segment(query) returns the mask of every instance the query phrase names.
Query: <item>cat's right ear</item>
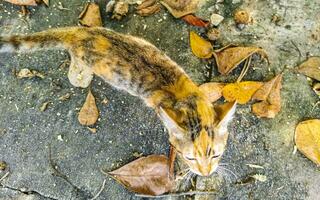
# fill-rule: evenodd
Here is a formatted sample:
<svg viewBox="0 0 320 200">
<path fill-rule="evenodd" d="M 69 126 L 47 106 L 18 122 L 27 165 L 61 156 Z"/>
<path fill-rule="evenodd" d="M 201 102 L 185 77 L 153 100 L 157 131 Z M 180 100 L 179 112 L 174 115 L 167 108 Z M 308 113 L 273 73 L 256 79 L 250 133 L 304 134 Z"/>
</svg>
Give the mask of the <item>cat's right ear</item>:
<svg viewBox="0 0 320 200">
<path fill-rule="evenodd" d="M 178 139 L 183 137 L 183 132 L 179 125 L 176 122 L 164 108 L 160 107 L 158 113 L 160 118 L 168 130 L 170 135 L 171 135 L 177 138 Z"/>
</svg>

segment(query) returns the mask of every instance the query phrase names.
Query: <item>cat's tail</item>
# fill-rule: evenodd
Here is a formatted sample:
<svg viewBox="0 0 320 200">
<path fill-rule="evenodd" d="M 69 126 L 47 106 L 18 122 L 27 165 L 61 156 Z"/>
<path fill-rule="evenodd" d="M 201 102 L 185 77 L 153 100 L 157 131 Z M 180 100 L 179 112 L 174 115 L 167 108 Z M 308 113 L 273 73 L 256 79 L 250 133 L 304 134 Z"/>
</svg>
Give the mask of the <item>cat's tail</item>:
<svg viewBox="0 0 320 200">
<path fill-rule="evenodd" d="M 73 39 L 77 38 L 77 31 L 81 28 L 76 27 L 72 28 L 66 28 L 52 29 L 27 35 L 19 35 L 4 37 L 0 37 L 0 53 L 5 52 L 25 52 L 34 51 L 42 49 L 61 48 L 68 48 L 68 44 L 71 44 Z"/>
</svg>

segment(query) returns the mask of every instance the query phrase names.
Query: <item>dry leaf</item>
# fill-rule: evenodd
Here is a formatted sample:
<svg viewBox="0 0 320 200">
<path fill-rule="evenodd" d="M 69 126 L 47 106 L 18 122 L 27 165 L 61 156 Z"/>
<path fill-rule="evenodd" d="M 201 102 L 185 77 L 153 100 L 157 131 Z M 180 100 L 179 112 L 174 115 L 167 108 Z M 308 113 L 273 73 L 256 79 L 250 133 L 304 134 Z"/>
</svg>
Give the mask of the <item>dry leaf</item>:
<svg viewBox="0 0 320 200">
<path fill-rule="evenodd" d="M 129 4 L 127 2 L 123 1 L 119 0 L 121 1 L 116 2 L 116 5 L 115 3 L 112 17 L 112 19 L 116 18 L 115 19 L 119 20 L 128 13 L 129 9 Z"/>
<path fill-rule="evenodd" d="M 102 20 L 101 18 L 99 5 L 95 3 L 87 3 L 84 8 L 80 15 L 79 16 L 79 22 L 82 26 L 93 27 L 102 26 Z"/>
<path fill-rule="evenodd" d="M 223 87 L 226 85 L 223 83 L 209 82 L 211 83 L 206 83 L 199 86 L 199 88 L 208 98 L 211 103 L 215 102 L 216 101 L 221 97 L 222 97 L 222 93 Z"/>
<path fill-rule="evenodd" d="M 22 69 L 17 73 L 16 74 L 17 78 L 20 79 L 25 78 L 29 78 L 38 77 L 43 79 L 45 76 L 41 73 L 35 70 L 32 70 L 25 68 L 23 69 Z"/>
<path fill-rule="evenodd" d="M 42 0 L 43 3 L 47 6 L 49 6 L 50 2 L 49 4 L 49 0 Z"/>
<path fill-rule="evenodd" d="M 236 101 L 240 104 L 245 104 L 250 100 L 252 96 L 252 95 L 264 84 L 260 82 L 248 81 L 244 81 L 246 82 L 235 83 L 231 83 L 225 86 L 222 91 L 222 94 L 225 99 L 230 102 Z"/>
<path fill-rule="evenodd" d="M 44 102 L 42 105 L 41 104 L 40 111 L 43 112 L 47 109 L 48 105 L 52 102 L 49 101 L 48 102 Z"/>
<path fill-rule="evenodd" d="M 186 15 L 193 13 L 195 13 L 200 6 L 200 4 L 204 1 L 202 0 L 164 0 L 160 1 L 160 3 L 165 6 L 168 10 L 175 18 L 179 18 Z"/>
<path fill-rule="evenodd" d="M 212 44 L 208 41 L 207 41 L 201 37 L 196 33 L 192 31 L 190 33 L 190 43 L 191 49 L 194 55 L 200 58 L 210 58 L 212 55 L 213 49 Z"/>
<path fill-rule="evenodd" d="M 269 81 L 265 83 L 264 84 L 253 96 L 252 99 L 254 100 L 258 100 L 263 101 L 258 103 L 257 103 L 252 106 L 252 112 L 258 116 L 259 117 L 274 118 L 276 115 L 281 109 L 281 98 L 280 91 L 282 86 L 281 84 L 282 78 L 282 74 L 280 74 L 275 77 Z"/>
<path fill-rule="evenodd" d="M 153 14 L 158 13 L 161 9 L 161 5 L 155 0 L 147 0 L 145 1 L 136 8 L 137 10 L 137 14 L 141 15 L 142 16 L 149 16 Z"/>
<path fill-rule="evenodd" d="M 169 176 L 168 157 L 161 155 L 151 155 L 146 157 L 142 157 L 116 170 L 111 172 L 106 173 L 110 175 L 116 180 L 122 184 L 128 189 L 136 193 L 150 195 L 159 195 L 165 193 L 169 191 L 173 188 L 173 180 L 170 179 Z"/>
<path fill-rule="evenodd" d="M 295 142 L 298 149 L 298 150 L 315 163 L 319 166 L 320 166 L 320 120 L 318 119 L 311 119 L 313 120 L 309 120 L 301 122 L 297 125 L 295 132 Z"/>
<path fill-rule="evenodd" d="M 93 72 L 92 68 L 83 63 L 80 63 L 83 61 L 79 61 L 75 59 L 73 59 L 70 65 L 68 73 L 68 78 L 71 84 L 76 87 L 80 87 L 85 88 L 89 86 L 93 78 Z"/>
<path fill-rule="evenodd" d="M 209 24 L 209 22 L 200 18 L 195 16 L 196 15 L 191 14 L 184 16 L 181 18 L 189 24 L 194 26 L 203 27 L 207 27 Z"/>
<path fill-rule="evenodd" d="M 36 6 L 37 4 L 36 0 L 3 0 L 8 2 L 10 3 L 22 6 Z"/>
<path fill-rule="evenodd" d="M 232 45 L 229 45 L 221 49 L 214 51 L 213 54 L 215 58 L 218 67 L 218 71 L 223 75 L 227 75 L 228 74 L 242 62 L 250 56 L 255 53 L 259 54 L 263 57 L 267 59 L 267 55 L 265 51 L 263 49 L 256 47 L 236 47 Z"/>
<path fill-rule="evenodd" d="M 309 77 L 317 80 L 320 81 L 320 57 L 311 57 L 306 60 L 306 61 L 301 64 L 300 65 L 297 70 L 298 72 L 303 74 Z"/>
<path fill-rule="evenodd" d="M 91 125 L 95 124 L 99 116 L 99 112 L 97 107 L 96 104 L 95 99 L 93 95 L 89 89 L 89 91 L 86 100 L 84 104 L 79 113 L 78 120 L 82 125 Z"/>
</svg>

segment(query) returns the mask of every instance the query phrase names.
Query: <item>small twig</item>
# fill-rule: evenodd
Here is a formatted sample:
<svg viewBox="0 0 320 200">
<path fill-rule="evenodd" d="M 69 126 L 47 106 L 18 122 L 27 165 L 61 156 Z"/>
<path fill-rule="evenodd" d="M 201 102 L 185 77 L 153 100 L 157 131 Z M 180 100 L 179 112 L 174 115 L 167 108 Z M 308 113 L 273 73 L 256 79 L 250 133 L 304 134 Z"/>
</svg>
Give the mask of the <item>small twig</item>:
<svg viewBox="0 0 320 200">
<path fill-rule="evenodd" d="M 175 149 L 172 145 L 170 145 L 169 160 L 169 174 L 171 179 L 174 179 L 174 165 L 176 157 L 176 153 L 177 153 Z"/>
<path fill-rule="evenodd" d="M 186 196 L 197 195 L 210 195 L 217 194 L 217 192 L 213 192 L 207 191 L 209 192 L 203 191 L 190 191 L 188 192 L 174 193 L 162 195 L 155 196 L 149 195 L 135 194 L 136 197 L 149 198 L 157 198 L 174 197 Z"/>
<path fill-rule="evenodd" d="M 251 64 L 251 62 L 252 56 L 250 56 L 246 61 L 244 66 L 236 82 L 238 83 L 241 82 L 241 81 L 247 72 Z"/>
<path fill-rule="evenodd" d="M 292 39 L 291 42 L 292 44 L 298 52 L 299 54 L 299 62 L 301 62 L 301 60 L 302 54 L 300 50 L 296 44 Z"/>
<path fill-rule="evenodd" d="M 0 178 L 0 182 L 4 180 L 10 173 L 9 171 L 5 173 L 4 176 L 3 176 Z"/>
<path fill-rule="evenodd" d="M 106 181 L 106 180 L 105 178 L 100 189 L 96 195 L 92 198 L 89 200 L 94 200 L 99 197 L 100 193 L 101 194 L 105 187 Z"/>
</svg>

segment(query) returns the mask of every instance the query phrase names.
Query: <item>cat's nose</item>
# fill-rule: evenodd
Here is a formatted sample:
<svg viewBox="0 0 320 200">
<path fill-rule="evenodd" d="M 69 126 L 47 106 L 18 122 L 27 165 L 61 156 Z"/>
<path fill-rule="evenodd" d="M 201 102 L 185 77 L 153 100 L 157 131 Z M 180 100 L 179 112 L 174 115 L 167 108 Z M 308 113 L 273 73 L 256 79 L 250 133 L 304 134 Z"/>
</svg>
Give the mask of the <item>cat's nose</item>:
<svg viewBox="0 0 320 200">
<path fill-rule="evenodd" d="M 211 166 L 210 165 L 206 167 L 202 167 L 200 170 L 202 176 L 209 176 L 211 173 Z"/>
</svg>

